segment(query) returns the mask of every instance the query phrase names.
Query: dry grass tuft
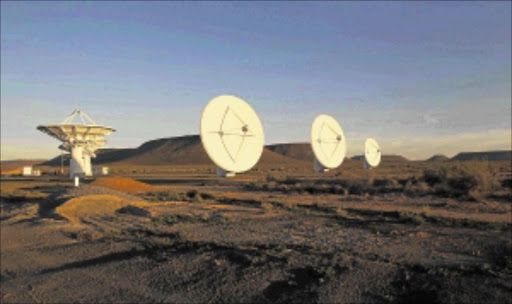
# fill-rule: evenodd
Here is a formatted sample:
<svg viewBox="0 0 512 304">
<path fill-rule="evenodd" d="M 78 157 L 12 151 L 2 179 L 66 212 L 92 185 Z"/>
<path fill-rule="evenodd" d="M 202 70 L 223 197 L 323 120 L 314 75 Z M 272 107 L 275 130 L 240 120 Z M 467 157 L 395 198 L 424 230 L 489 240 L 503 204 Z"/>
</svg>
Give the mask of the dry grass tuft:
<svg viewBox="0 0 512 304">
<path fill-rule="evenodd" d="M 123 177 L 100 177 L 93 182 L 92 185 L 105 187 L 124 192 L 134 193 L 150 191 L 153 188 L 149 185 L 129 178 Z"/>
</svg>

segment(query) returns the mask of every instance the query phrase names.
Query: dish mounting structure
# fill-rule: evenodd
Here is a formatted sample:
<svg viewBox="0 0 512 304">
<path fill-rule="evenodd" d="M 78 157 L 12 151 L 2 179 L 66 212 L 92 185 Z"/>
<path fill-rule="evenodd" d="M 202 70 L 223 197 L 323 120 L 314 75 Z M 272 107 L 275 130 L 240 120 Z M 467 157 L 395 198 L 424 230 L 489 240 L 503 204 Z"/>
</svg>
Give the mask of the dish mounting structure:
<svg viewBox="0 0 512 304">
<path fill-rule="evenodd" d="M 105 137 L 116 130 L 111 127 L 98 125 L 85 113 L 81 109 L 76 109 L 67 117 L 61 123 L 55 124 L 39 125 L 37 129 L 57 139 L 63 143 L 58 148 L 64 151 L 70 152 L 71 156 L 70 161 L 69 176 L 72 180 L 76 176 L 81 177 L 88 176 L 92 176 L 91 158 L 96 156 L 95 151 L 101 147 L 106 143 Z M 81 119 L 79 123 L 73 122 L 77 116 Z"/>
</svg>

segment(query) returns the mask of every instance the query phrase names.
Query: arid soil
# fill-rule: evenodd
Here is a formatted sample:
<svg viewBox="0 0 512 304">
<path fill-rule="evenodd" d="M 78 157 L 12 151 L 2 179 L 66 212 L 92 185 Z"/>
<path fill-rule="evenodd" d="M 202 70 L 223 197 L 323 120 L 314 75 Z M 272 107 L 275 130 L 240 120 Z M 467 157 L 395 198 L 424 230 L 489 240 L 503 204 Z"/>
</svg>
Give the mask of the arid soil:
<svg viewBox="0 0 512 304">
<path fill-rule="evenodd" d="M 308 181 L 303 178 L 270 178 L 248 181 L 243 176 L 230 180 L 208 179 L 141 179 L 149 184 L 142 192 L 130 191 L 114 183 L 85 182 L 77 190 L 67 181 L 2 181 L 1 218 L 1 303 L 167 302 L 172 303 L 224 302 L 245 303 L 339 303 L 350 302 L 379 303 L 510 303 L 512 298 L 512 205 L 509 187 L 484 196 L 452 196 L 423 189 L 421 184 L 372 182 L 371 187 L 359 181 Z"/>
</svg>

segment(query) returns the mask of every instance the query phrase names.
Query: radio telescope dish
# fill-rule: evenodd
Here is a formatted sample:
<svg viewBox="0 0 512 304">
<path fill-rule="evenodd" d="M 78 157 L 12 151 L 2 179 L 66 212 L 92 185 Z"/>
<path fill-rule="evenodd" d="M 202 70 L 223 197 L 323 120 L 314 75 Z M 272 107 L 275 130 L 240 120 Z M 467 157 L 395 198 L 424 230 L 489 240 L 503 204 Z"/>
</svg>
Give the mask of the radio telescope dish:
<svg viewBox="0 0 512 304">
<path fill-rule="evenodd" d="M 334 169 L 341 165 L 346 155 L 346 142 L 343 130 L 337 121 L 330 116 L 322 114 L 317 116 L 312 123 L 311 132 L 311 144 L 315 157 L 315 164 L 314 162 L 315 171 L 320 172 L 328 171 L 330 169 Z"/>
<path fill-rule="evenodd" d="M 58 149 L 70 152 L 71 156 L 69 173 L 72 180 L 75 176 L 92 176 L 91 163 L 91 158 L 96 156 L 95 151 L 101 147 L 106 143 L 105 137 L 115 131 L 112 127 L 98 125 L 87 115 L 83 111 L 76 109 L 65 120 L 58 124 L 39 125 L 37 129 L 57 139 L 62 142 Z M 79 122 L 72 121 L 77 117 L 81 118 Z"/>
<path fill-rule="evenodd" d="M 372 168 L 376 167 L 380 164 L 381 158 L 381 153 L 379 145 L 375 139 L 371 138 L 367 138 L 365 142 L 364 162 L 364 166 L 365 168 L 369 167 Z"/>
<path fill-rule="evenodd" d="M 232 176 L 236 173 L 244 172 L 252 168 L 258 161 L 263 151 L 264 139 L 263 129 L 260 121 L 257 115 L 250 105 L 241 99 L 234 96 L 227 95 L 223 95 L 214 98 L 206 105 L 202 113 L 200 124 L 200 135 L 203 146 L 211 160 L 217 165 L 217 176 Z"/>
</svg>

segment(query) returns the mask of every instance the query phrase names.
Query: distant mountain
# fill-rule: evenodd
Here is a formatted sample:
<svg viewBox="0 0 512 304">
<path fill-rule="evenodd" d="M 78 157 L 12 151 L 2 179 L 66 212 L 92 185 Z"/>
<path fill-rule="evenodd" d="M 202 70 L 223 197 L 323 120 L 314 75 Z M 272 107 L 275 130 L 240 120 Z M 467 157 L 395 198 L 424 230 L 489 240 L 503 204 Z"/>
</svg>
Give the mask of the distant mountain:
<svg viewBox="0 0 512 304">
<path fill-rule="evenodd" d="M 97 157 L 92 159 L 92 165 L 109 165 L 113 164 L 130 165 L 213 165 L 212 161 L 208 157 L 202 145 L 199 135 L 185 136 L 159 139 L 148 141 L 136 148 L 118 149 L 101 149 L 97 151 Z M 270 165 L 274 166 L 289 165 L 297 167 L 302 166 L 313 161 L 314 157 L 309 143 L 293 143 L 289 144 L 275 144 L 266 146 L 259 162 L 257 166 L 265 166 Z M 493 151 L 487 152 L 461 153 L 451 159 L 460 160 L 474 159 L 503 160 L 511 160 L 511 151 Z M 405 157 L 398 155 L 382 155 L 382 163 L 408 162 Z M 38 165 L 61 166 L 61 160 L 59 155 L 53 159 Z M 346 160 L 347 164 L 355 160 L 361 161 L 363 156 L 359 155 Z M 433 159 L 440 160 L 445 159 L 445 156 L 440 155 L 436 155 L 429 160 L 433 161 Z M 63 166 L 69 166 L 69 157 L 67 154 Z"/>
<path fill-rule="evenodd" d="M 437 154 L 433 156 L 426 160 L 428 162 L 440 162 L 447 161 L 450 159 L 446 156 L 441 154 Z"/>
<path fill-rule="evenodd" d="M 119 148 L 121 149 L 100 149 L 96 151 L 96 157 L 91 159 L 93 164 L 97 164 L 112 163 L 126 158 L 131 155 L 132 151 L 137 150 L 130 148 L 125 149 Z M 61 155 L 59 155 L 50 160 L 47 161 L 40 164 L 42 166 L 61 166 Z M 69 166 L 69 162 L 70 154 L 63 154 L 63 166 Z"/>
<path fill-rule="evenodd" d="M 405 162 L 409 161 L 408 159 L 400 155 L 382 155 L 381 158 L 381 162 Z M 350 159 L 356 160 L 363 161 L 363 155 L 357 155 L 355 156 L 354 156 Z"/>
<path fill-rule="evenodd" d="M 266 146 L 266 148 L 281 155 L 292 158 L 298 160 L 305 161 L 309 162 L 314 160 L 314 155 L 312 151 L 311 145 L 308 143 L 292 143 L 288 144 L 275 144 Z"/>
<path fill-rule="evenodd" d="M 304 161 L 310 162 L 314 160 L 314 155 L 312 152 L 311 144 L 307 143 L 290 143 L 288 144 L 275 144 L 266 146 L 266 148 L 272 151 L 280 154 L 287 157 L 299 160 Z M 409 161 L 405 157 L 398 155 L 382 155 L 382 162 L 404 162 Z M 361 155 L 351 157 L 351 160 L 363 161 L 363 156 Z"/>
<path fill-rule="evenodd" d="M 157 139 L 146 142 L 137 148 L 133 149 L 102 149 L 97 152 L 97 157 L 91 160 L 93 165 L 106 164 L 139 165 L 214 165 L 206 153 L 202 145 L 199 135 L 191 135 L 189 136 Z M 287 163 L 287 164 L 304 165 L 299 161 L 276 153 L 265 148 L 258 165 L 277 165 Z M 41 165 L 60 166 L 61 161 L 59 156 Z M 65 165 L 69 165 L 69 160 L 66 160 Z"/>
<path fill-rule="evenodd" d="M 129 151 L 118 151 L 105 154 L 104 158 L 97 161 L 99 162 L 110 162 L 114 161 L 120 163 L 131 165 L 188 165 L 192 164 L 196 165 L 213 164 L 203 149 L 199 135 L 193 135 L 187 136 L 168 138 L 157 139 L 146 142 L 137 148 Z M 117 160 L 112 156 L 118 156 Z"/>
<path fill-rule="evenodd" d="M 0 164 L 3 166 L 28 166 L 38 164 L 43 162 L 46 161 L 41 159 L 33 160 L 29 160 L 20 159 L 16 160 L 10 160 L 0 161 Z"/>
<path fill-rule="evenodd" d="M 1 174 L 21 174 L 22 168 L 22 167 L 27 166 L 34 166 L 42 163 L 45 160 L 11 160 L 7 161 L 1 161 L 0 164 L 0 170 Z"/>
<path fill-rule="evenodd" d="M 460 161 L 477 160 L 500 161 L 512 161 L 512 150 L 505 150 L 503 151 L 495 151 L 473 152 L 461 152 L 449 160 L 453 161 Z"/>
</svg>

